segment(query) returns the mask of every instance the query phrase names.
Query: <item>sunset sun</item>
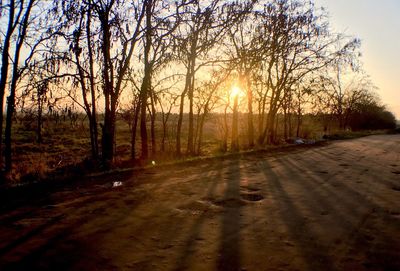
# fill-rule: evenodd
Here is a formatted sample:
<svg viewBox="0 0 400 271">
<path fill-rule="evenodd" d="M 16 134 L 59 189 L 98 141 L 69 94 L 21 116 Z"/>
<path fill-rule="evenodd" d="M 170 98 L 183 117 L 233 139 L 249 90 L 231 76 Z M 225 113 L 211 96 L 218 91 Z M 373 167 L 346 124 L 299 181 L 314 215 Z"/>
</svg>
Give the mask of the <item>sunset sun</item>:
<svg viewBox="0 0 400 271">
<path fill-rule="evenodd" d="M 235 85 L 234 85 L 231 90 L 231 91 L 230 95 L 232 99 L 236 97 L 236 96 L 241 97 L 239 96 L 243 96 L 244 92 L 243 93 L 242 89 Z"/>
</svg>

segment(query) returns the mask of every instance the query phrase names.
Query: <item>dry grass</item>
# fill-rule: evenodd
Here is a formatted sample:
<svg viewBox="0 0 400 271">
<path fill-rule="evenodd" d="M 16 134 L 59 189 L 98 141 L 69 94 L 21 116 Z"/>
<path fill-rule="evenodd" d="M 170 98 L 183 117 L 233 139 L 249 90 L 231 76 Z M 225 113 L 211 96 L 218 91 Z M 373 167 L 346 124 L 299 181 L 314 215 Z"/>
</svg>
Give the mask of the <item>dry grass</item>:
<svg viewBox="0 0 400 271">
<path fill-rule="evenodd" d="M 90 142 L 87 119 L 81 116 L 73 126 L 68 120 L 63 122 L 45 121 L 42 131 L 43 142 L 39 145 L 36 141 L 35 122 L 16 121 L 13 137 L 14 143 L 13 149 L 14 157 L 14 167 L 9 177 L 12 181 L 28 181 L 41 179 L 55 172 L 61 174 L 73 172 L 85 172 L 90 165 L 88 161 L 90 157 Z M 200 156 L 211 156 L 221 154 L 222 130 L 222 115 L 213 115 L 205 124 Z M 127 123 L 118 118 L 116 128 L 116 146 L 115 167 L 132 167 L 131 152 L 131 132 Z M 159 161 L 169 161 L 174 159 L 176 130 L 176 117 L 172 116 L 168 129 L 168 133 L 165 143 L 165 152 L 160 154 L 162 127 L 162 123 L 158 120 L 156 125 L 157 145 L 157 155 L 151 159 Z M 305 119 L 299 136 L 305 138 L 320 139 L 323 135 L 321 125 L 312 119 Z M 242 148 L 247 150 L 247 124 L 245 115 L 240 115 L 239 126 L 239 140 Z M 185 151 L 187 144 L 187 120 L 184 119 L 182 135 L 182 150 Z M 140 138 L 138 129 L 136 148 L 138 156 L 140 150 Z M 281 122 L 277 129 L 283 130 L 283 126 Z M 277 137 L 283 137 L 283 133 L 279 132 Z M 256 128 L 257 119 L 254 123 Z M 101 135 L 99 135 L 99 145 L 100 141 Z M 228 123 L 232 122 L 229 118 Z"/>
</svg>

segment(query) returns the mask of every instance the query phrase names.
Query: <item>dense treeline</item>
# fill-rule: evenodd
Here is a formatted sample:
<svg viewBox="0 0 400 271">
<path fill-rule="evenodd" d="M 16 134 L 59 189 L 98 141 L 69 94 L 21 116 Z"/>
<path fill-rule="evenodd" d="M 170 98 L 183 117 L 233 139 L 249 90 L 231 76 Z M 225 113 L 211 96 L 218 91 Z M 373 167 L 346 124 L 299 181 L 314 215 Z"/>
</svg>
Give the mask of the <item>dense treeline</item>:
<svg viewBox="0 0 400 271">
<path fill-rule="evenodd" d="M 325 119 L 325 126 L 335 123 L 341 129 L 391 128 L 395 121 L 393 115 L 385 110 L 374 93 L 374 86 L 362 70 L 360 62 L 360 40 L 336 32 L 330 28 L 326 11 L 315 6 L 313 1 L 297 0 L 234 1 L 212 0 L 201 1 L 191 0 L 164 1 L 160 0 L 142 0 L 138 1 L 108 0 L 69 1 L 11 0 L 0 2 L 1 38 L 1 56 L 0 103 L 6 110 L 5 128 L 0 129 L 1 147 L 1 166 L 7 172 L 12 169 L 12 127 L 17 109 L 22 112 L 35 112 L 37 123 L 37 142 L 42 142 L 41 129 L 44 114 L 53 116 L 66 115 L 71 118 L 76 111 L 84 112 L 87 118 L 92 159 L 101 160 L 106 167 L 113 162 L 115 154 L 116 123 L 118 114 L 129 123 L 131 134 L 131 157 L 145 160 L 165 150 L 166 141 L 174 141 L 174 156 L 201 154 L 205 122 L 217 114 L 221 124 L 221 146 L 224 151 L 275 143 L 282 139 L 300 135 L 304 116 L 311 115 Z M 238 121 L 246 123 L 246 142 L 239 142 Z M 3 110 L 0 111 L 0 127 L 3 127 Z M 174 138 L 169 134 L 172 128 Z"/>
</svg>

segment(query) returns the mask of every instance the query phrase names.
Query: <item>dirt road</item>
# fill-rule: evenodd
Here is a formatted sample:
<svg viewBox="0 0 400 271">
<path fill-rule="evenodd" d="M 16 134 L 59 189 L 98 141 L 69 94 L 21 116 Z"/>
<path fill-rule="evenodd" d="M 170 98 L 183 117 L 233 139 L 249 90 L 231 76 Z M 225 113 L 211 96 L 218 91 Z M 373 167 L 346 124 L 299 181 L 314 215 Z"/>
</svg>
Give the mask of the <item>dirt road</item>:
<svg viewBox="0 0 400 271">
<path fill-rule="evenodd" d="M 4 207 L 0 217 L 0 270 L 400 270 L 400 135 L 366 137 L 361 139 L 335 142 L 326 146 L 295 149 L 289 152 L 247 154 L 240 157 L 209 160 L 174 166 L 150 169 L 142 172 L 112 176 L 102 181 L 54 192 L 8 211 Z M 112 181 L 123 181 L 122 187 L 111 188 Z"/>
</svg>

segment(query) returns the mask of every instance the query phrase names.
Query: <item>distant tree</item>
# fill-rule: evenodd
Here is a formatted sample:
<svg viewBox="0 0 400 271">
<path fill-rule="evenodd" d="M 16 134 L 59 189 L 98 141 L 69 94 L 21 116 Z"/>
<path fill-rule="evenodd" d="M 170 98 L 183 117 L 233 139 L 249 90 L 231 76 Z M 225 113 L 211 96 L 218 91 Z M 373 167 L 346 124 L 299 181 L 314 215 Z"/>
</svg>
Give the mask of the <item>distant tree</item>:
<svg viewBox="0 0 400 271">
<path fill-rule="evenodd" d="M 348 124 L 352 130 L 366 130 L 389 129 L 396 129 L 396 119 L 392 112 L 387 111 L 385 107 L 379 104 L 375 97 L 374 99 L 363 97 L 365 98 L 359 99 L 355 102 L 352 112 L 348 115 Z"/>
<path fill-rule="evenodd" d="M 166 149 L 166 140 L 168 136 L 168 125 L 171 115 L 172 110 L 176 105 L 176 101 L 177 101 L 179 97 L 180 96 L 172 92 L 163 91 L 163 92 L 158 95 L 157 96 L 157 97 L 161 111 L 162 121 L 162 127 L 161 146 L 160 148 L 161 152 L 165 153 Z"/>
<path fill-rule="evenodd" d="M 336 118 L 339 129 L 343 130 L 347 128 L 349 117 L 354 110 L 358 101 L 373 101 L 376 99 L 373 95 L 374 86 L 370 80 L 361 70 L 355 71 L 348 66 L 340 63 L 336 63 L 332 67 L 328 69 L 325 75 L 321 75 L 319 81 L 323 90 L 322 95 L 326 95 L 325 103 L 329 109 L 330 114 Z"/>
<path fill-rule="evenodd" d="M 212 74 L 213 75 L 210 81 L 204 82 L 197 90 L 195 97 L 195 104 L 197 108 L 196 121 L 196 126 L 194 139 L 194 143 L 196 147 L 195 154 L 200 155 L 203 141 L 203 132 L 205 123 L 210 114 L 216 107 L 220 99 L 217 94 L 218 90 L 225 81 L 226 81 L 230 74 L 230 72 L 228 71 L 215 70 Z"/>
<path fill-rule="evenodd" d="M 262 23 L 258 29 L 259 33 L 259 42 L 262 43 L 264 64 L 260 71 L 264 84 L 264 90 L 269 93 L 267 98 L 266 95 L 260 99 L 267 102 L 269 106 L 265 106 L 267 117 L 258 141 L 261 145 L 266 141 L 272 144 L 275 140 L 276 114 L 281 109 L 286 97 L 291 97 L 285 93 L 292 90 L 294 85 L 301 81 L 305 76 L 322 69 L 338 58 L 350 51 L 358 44 L 358 40 L 350 40 L 341 35 L 333 35 L 329 30 L 325 14 L 317 11 L 312 2 L 300 1 L 275 0 L 266 4 L 263 9 L 258 14 Z M 342 40 L 344 45 L 338 48 L 334 47 Z M 260 111 L 261 115 L 264 115 L 265 111 Z"/>
</svg>

